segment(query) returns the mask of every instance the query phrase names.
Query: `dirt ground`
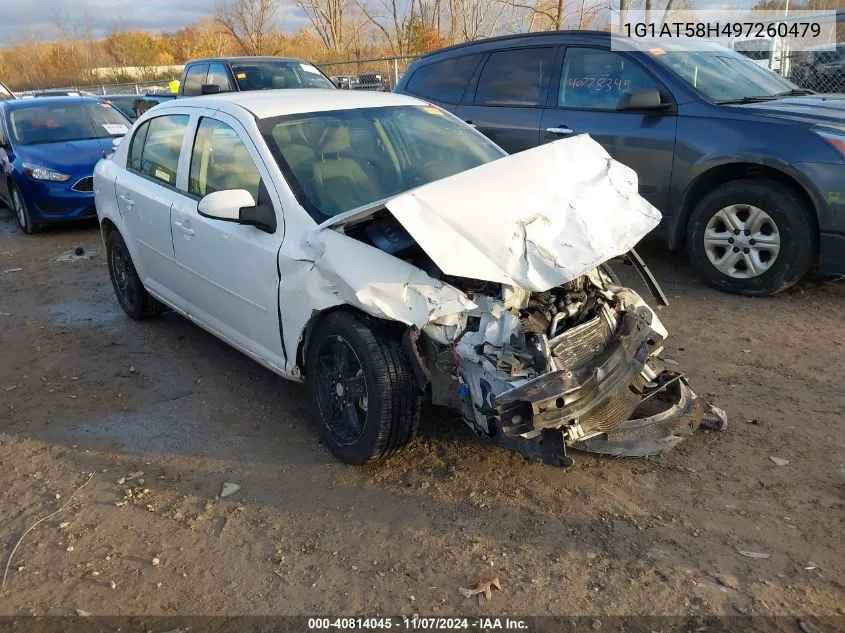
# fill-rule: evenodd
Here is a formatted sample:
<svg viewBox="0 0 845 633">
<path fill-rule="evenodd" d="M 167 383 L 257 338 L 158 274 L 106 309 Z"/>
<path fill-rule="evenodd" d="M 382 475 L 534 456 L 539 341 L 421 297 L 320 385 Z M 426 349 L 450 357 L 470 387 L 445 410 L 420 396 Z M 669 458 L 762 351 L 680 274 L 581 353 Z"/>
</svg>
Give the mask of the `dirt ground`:
<svg viewBox="0 0 845 633">
<path fill-rule="evenodd" d="M 526 462 L 519 456 L 475 438 L 461 422 L 444 411 L 425 411 L 420 435 L 406 452 L 389 462 L 357 469 L 338 463 L 316 439 L 301 386 L 285 382 L 174 313 L 140 324 L 125 317 L 113 296 L 99 235 L 93 224 L 23 236 L 7 209 L 0 212 L 0 572 L 25 528 L 59 508 L 92 472 L 93 478 L 61 513 L 32 529 L 16 551 L 0 599 L 0 615 L 127 614 L 577 614 L 582 615 L 845 614 L 845 382 L 842 314 L 845 307 L 845 284 L 811 279 L 773 299 L 754 300 L 721 294 L 702 285 L 682 257 L 653 245 L 643 250 L 672 303 L 660 313 L 671 334 L 666 355 L 680 362 L 696 391 L 727 411 L 731 421 L 725 433 L 699 432 L 670 454 L 655 460 L 605 459 L 579 453 L 571 470 Z M 485 605 L 463 598 L 456 589 L 495 573 L 503 588 Z M 91 258 L 70 263 L 55 258 L 81 245 Z M 232 497 L 219 498 L 224 480 L 242 486 Z M 767 554 L 766 558 L 746 558 L 739 550 Z M 790 461 L 777 467 L 770 455 Z"/>
</svg>

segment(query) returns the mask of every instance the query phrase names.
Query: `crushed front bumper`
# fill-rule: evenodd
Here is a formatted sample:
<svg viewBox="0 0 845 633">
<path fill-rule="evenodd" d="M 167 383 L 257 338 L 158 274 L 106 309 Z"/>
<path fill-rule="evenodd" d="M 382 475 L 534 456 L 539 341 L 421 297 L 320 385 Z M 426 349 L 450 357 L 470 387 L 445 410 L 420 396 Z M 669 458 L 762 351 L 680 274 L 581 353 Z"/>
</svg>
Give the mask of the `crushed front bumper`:
<svg viewBox="0 0 845 633">
<path fill-rule="evenodd" d="M 671 448 L 697 428 L 700 417 L 696 404 L 697 398 L 681 375 L 667 370 L 656 354 L 662 349 L 663 337 L 648 325 L 653 314 L 645 307 L 625 312 L 617 330 L 600 353 L 581 365 L 550 372 L 497 396 L 494 401 L 499 421 L 495 434 L 501 443 L 531 457 L 540 457 L 548 461 L 565 464 L 572 461 L 565 456 L 567 447 L 621 456 L 643 456 L 660 454 Z"/>
</svg>

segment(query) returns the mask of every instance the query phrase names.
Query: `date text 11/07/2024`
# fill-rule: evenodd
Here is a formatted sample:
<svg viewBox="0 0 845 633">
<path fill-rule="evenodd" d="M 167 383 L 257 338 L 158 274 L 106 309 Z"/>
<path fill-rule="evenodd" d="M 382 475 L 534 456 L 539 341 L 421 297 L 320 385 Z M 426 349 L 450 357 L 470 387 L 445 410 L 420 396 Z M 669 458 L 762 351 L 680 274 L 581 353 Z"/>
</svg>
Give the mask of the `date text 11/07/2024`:
<svg viewBox="0 0 845 633">
<path fill-rule="evenodd" d="M 375 630 L 384 629 L 439 631 L 466 630 L 491 631 L 498 630 L 524 630 L 528 628 L 525 620 L 517 618 L 503 617 L 481 617 L 477 618 L 400 616 L 402 617 L 366 617 L 308 618 L 308 630 L 315 631 L 350 630 Z"/>
<path fill-rule="evenodd" d="M 625 34 L 629 37 L 671 38 L 675 39 L 686 38 L 704 38 L 708 39 L 731 38 L 772 38 L 776 37 L 811 38 L 819 38 L 822 33 L 821 23 L 812 21 L 807 22 L 775 23 L 753 22 L 665 22 L 661 24 L 637 22 L 632 23 L 626 22 L 623 26 Z"/>
</svg>

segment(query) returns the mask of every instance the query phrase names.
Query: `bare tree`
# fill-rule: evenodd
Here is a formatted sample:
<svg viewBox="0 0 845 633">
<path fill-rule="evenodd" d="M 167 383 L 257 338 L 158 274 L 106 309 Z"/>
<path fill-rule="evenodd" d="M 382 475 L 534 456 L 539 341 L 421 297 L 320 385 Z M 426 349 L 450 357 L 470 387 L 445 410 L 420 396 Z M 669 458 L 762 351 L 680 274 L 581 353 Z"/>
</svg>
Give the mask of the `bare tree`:
<svg viewBox="0 0 845 633">
<path fill-rule="evenodd" d="M 337 53 L 344 51 L 344 20 L 348 4 L 347 0 L 294 0 L 295 4 L 305 13 L 327 50 Z"/>
<path fill-rule="evenodd" d="M 279 8 L 279 0 L 230 0 L 218 4 L 213 18 L 240 46 L 246 55 L 274 54 L 273 43 L 277 40 L 275 23 Z"/>
</svg>

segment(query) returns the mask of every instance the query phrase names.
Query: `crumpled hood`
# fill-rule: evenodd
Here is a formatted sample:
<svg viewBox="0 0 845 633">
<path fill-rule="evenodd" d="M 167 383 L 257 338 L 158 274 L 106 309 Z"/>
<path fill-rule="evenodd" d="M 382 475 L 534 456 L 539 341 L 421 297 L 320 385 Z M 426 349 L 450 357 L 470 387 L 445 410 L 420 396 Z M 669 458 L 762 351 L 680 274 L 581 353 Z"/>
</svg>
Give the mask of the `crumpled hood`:
<svg viewBox="0 0 845 633">
<path fill-rule="evenodd" d="M 584 134 L 518 153 L 420 187 L 389 200 L 384 205 L 445 274 L 506 284 L 539 293 L 577 278 L 611 258 L 626 253 L 659 224 L 661 214 L 638 194 L 636 172 L 612 159 L 599 144 Z M 347 214 L 321 226 L 340 226 L 350 218 Z"/>
</svg>

